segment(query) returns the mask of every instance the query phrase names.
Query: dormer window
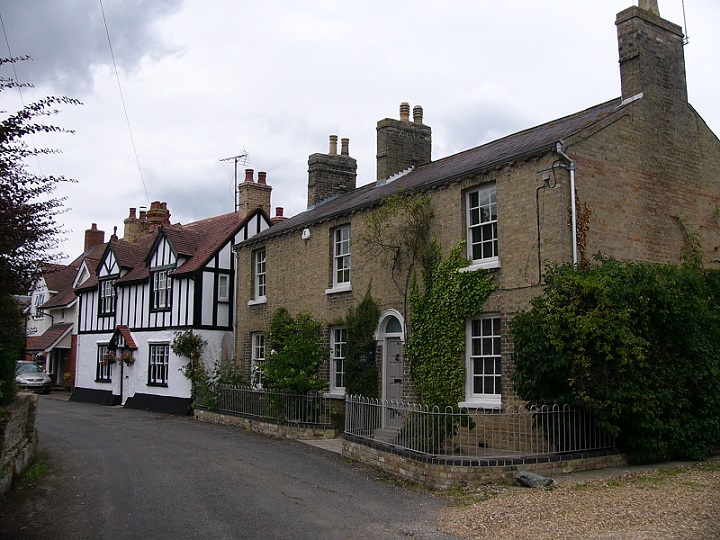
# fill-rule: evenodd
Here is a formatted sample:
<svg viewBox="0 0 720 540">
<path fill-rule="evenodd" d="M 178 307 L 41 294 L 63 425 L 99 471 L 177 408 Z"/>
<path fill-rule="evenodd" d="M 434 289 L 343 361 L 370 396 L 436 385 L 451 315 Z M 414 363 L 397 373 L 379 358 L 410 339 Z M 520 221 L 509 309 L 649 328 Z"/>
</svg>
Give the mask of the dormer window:
<svg viewBox="0 0 720 540">
<path fill-rule="evenodd" d="M 168 269 L 162 269 L 152 273 L 152 289 L 151 293 L 152 303 L 152 309 L 161 311 L 164 310 L 169 310 L 171 305 L 171 281 L 168 275 Z"/>
<path fill-rule="evenodd" d="M 115 295 L 114 280 L 104 280 L 99 283 L 99 315 L 113 315 L 115 310 Z"/>
</svg>

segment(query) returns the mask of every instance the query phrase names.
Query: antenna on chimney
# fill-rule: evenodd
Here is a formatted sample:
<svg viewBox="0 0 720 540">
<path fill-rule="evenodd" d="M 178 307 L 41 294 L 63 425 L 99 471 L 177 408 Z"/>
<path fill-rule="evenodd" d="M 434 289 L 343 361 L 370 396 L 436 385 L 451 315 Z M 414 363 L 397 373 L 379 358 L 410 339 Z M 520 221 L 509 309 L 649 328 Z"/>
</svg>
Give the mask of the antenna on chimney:
<svg viewBox="0 0 720 540">
<path fill-rule="evenodd" d="M 238 212 L 239 203 L 238 198 L 238 182 L 237 178 L 238 162 L 243 166 L 247 165 L 249 157 L 249 155 L 243 146 L 243 151 L 238 155 L 226 158 L 220 159 L 220 161 L 234 161 L 234 211 Z"/>
<path fill-rule="evenodd" d="M 685 1 L 683 0 L 682 1 L 683 20 L 684 24 L 684 30 L 683 45 L 687 45 L 689 42 L 689 35 L 687 25 L 687 20 L 685 8 Z"/>
</svg>

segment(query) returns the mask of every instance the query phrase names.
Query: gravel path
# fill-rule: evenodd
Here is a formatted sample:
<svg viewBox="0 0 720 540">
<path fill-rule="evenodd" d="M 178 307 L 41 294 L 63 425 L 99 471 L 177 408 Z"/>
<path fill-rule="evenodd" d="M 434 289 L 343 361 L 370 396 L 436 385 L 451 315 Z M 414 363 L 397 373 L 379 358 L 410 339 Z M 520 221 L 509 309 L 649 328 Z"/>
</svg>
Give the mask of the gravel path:
<svg viewBox="0 0 720 540">
<path fill-rule="evenodd" d="M 598 539 L 666 540 L 670 539 L 707 540 L 720 539 L 720 462 L 713 461 L 702 464 L 653 470 L 588 481 L 575 478 L 557 481 L 555 487 L 531 489 L 502 486 L 488 486 L 459 496 L 458 504 L 444 509 L 439 518 L 441 528 L 463 539 L 521 540 Z"/>
</svg>

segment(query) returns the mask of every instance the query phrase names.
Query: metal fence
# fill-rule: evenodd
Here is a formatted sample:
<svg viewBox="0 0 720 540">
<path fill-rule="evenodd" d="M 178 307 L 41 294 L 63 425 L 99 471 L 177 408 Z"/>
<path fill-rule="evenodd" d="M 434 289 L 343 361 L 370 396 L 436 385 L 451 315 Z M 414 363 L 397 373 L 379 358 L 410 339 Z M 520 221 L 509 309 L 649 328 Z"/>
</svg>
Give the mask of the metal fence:
<svg viewBox="0 0 720 540">
<path fill-rule="evenodd" d="M 408 402 L 371 399 L 358 396 L 348 396 L 346 400 L 345 433 L 357 437 L 432 456 L 481 458 L 507 456 L 525 456 L 597 450 L 615 447 L 614 438 L 600 429 L 586 412 L 566 406 L 519 406 L 496 410 L 455 409 L 450 407 L 442 410 Z"/>
<path fill-rule="evenodd" d="M 213 393 L 213 399 L 199 404 L 215 412 L 236 414 L 259 419 L 290 424 L 321 425 L 327 425 L 331 423 L 331 407 L 330 400 L 319 393 L 300 395 L 265 389 L 224 385 L 218 385 Z"/>
</svg>

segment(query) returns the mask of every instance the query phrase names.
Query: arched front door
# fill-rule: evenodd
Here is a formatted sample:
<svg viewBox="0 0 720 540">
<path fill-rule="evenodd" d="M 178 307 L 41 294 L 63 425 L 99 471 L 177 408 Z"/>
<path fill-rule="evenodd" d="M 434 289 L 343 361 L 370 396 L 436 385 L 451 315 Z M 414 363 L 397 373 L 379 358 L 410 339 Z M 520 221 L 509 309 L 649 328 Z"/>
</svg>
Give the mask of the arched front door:
<svg viewBox="0 0 720 540">
<path fill-rule="evenodd" d="M 381 319 L 379 329 L 379 340 L 383 346 L 382 398 L 388 400 L 403 400 L 404 374 L 404 336 L 402 320 L 399 313 L 392 311 L 385 314 Z"/>
</svg>

